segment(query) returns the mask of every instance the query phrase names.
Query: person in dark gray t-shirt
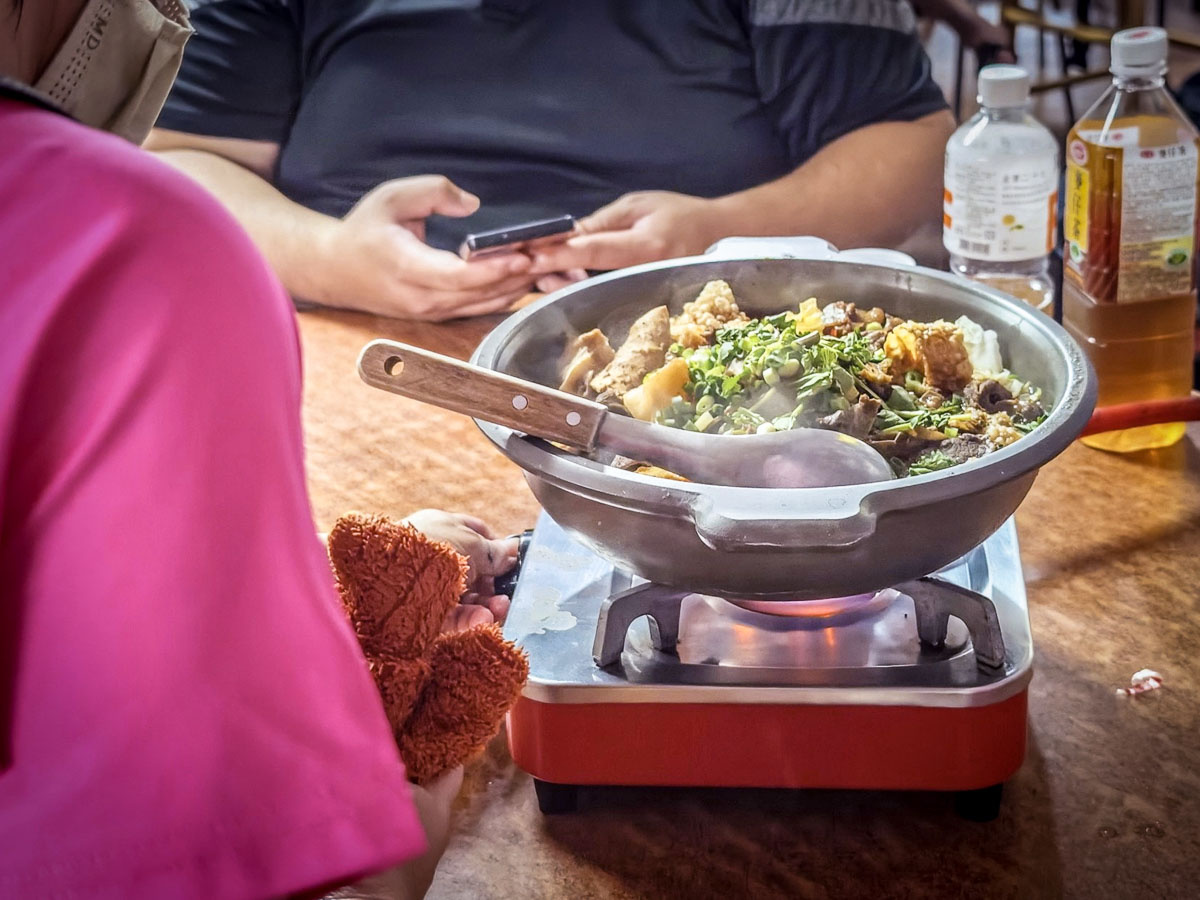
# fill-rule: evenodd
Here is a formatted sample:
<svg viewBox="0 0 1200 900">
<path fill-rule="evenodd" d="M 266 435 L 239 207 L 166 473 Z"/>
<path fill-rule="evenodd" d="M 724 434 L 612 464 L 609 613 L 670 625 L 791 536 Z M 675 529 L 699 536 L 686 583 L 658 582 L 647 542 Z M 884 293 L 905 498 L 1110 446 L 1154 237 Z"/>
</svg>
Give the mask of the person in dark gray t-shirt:
<svg viewBox="0 0 1200 900">
<path fill-rule="evenodd" d="M 394 315 L 436 319 L 499 311 L 536 284 L 548 288 L 587 271 L 700 252 L 726 235 L 816 234 L 841 247 L 900 244 L 920 227 L 939 222 L 942 150 L 954 125 L 915 33 L 913 10 L 903 0 L 199 0 L 180 76 L 147 146 L 212 190 L 245 226 L 297 299 Z M 580 234 L 531 258 L 517 253 L 465 263 L 454 252 L 466 233 L 565 213 L 581 217 Z"/>
</svg>

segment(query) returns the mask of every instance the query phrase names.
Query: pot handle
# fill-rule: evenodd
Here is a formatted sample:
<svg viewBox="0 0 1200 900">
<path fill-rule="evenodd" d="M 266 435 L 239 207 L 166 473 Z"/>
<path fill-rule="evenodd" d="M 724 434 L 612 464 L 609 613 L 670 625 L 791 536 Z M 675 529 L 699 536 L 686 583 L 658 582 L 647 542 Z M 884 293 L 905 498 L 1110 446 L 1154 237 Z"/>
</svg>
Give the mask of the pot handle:
<svg viewBox="0 0 1200 900">
<path fill-rule="evenodd" d="M 710 499 L 704 498 L 692 506 L 693 521 L 697 534 L 705 544 L 720 552 L 735 552 L 746 549 L 774 548 L 787 549 L 813 548 L 826 549 L 850 548 L 875 534 L 877 519 L 875 513 L 862 510 L 851 500 L 837 496 L 827 499 L 828 514 L 811 510 L 798 510 L 792 515 L 783 510 L 784 516 L 766 519 L 748 508 L 744 516 L 739 510 L 721 509 Z M 848 510 L 840 516 L 837 510 Z"/>
<path fill-rule="evenodd" d="M 836 258 L 837 249 L 822 238 L 809 236 L 748 237 L 743 236 L 734 236 L 720 239 L 705 251 L 704 257 L 719 259 L 744 259 L 750 257 L 811 259 L 816 260 Z"/>
<path fill-rule="evenodd" d="M 742 259 L 750 257 L 820 260 L 833 259 L 893 267 L 916 266 L 914 258 L 904 252 L 883 248 L 856 248 L 842 252 L 825 240 L 814 236 L 792 236 L 758 237 L 733 236 L 719 240 L 705 251 L 704 257 L 720 259 Z"/>
</svg>

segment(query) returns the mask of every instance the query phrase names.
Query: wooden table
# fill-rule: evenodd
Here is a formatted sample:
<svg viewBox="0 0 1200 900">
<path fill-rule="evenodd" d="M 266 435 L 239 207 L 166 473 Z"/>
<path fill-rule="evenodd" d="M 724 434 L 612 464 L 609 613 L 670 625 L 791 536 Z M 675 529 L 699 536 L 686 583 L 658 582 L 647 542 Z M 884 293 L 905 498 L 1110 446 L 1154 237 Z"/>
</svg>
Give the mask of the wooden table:
<svg viewBox="0 0 1200 900">
<path fill-rule="evenodd" d="M 435 898 L 747 898 L 792 897 L 1157 898 L 1198 896 L 1200 884 L 1200 428 L 1169 450 L 1130 456 L 1108 455 L 1076 444 L 1044 470 L 1017 517 L 1035 637 L 1029 756 L 1007 789 L 1003 814 L 996 822 L 975 825 L 956 818 L 948 798 L 938 794 L 659 790 L 603 790 L 585 796 L 585 810 L 572 816 L 544 819 L 537 810 L 529 777 L 514 767 L 501 737 L 468 770 L 455 834 L 430 895 Z M 538 510 L 520 475 L 466 419 L 364 387 L 353 372 L 357 351 L 367 340 L 384 335 L 465 358 L 496 318 L 433 327 L 346 313 L 314 312 L 300 315 L 306 366 L 305 409 L 311 492 L 320 527 L 350 508 L 401 514 L 426 505 L 475 512 L 508 533 L 531 525 Z M 1133 699 L 1114 692 L 1143 666 L 1162 672 L 1166 688 Z"/>
</svg>

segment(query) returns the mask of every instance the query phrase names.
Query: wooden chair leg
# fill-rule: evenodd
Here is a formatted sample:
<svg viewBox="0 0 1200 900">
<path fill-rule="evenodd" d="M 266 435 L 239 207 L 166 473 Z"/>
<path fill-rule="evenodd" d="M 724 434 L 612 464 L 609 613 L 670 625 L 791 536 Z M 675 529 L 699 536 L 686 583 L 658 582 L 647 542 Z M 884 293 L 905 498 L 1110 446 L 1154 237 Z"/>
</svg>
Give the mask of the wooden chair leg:
<svg viewBox="0 0 1200 900">
<path fill-rule="evenodd" d="M 1073 126 L 1077 119 L 1070 84 L 1065 84 L 1062 89 L 1069 121 Z M 1066 37 L 1061 32 L 1058 36 L 1058 43 L 1060 52 L 1061 66 L 1063 75 L 1067 76 L 1067 65 L 1068 57 Z"/>
<path fill-rule="evenodd" d="M 958 40 L 954 82 L 953 113 L 957 122 L 962 122 L 962 99 L 964 72 L 965 47 L 961 39 Z"/>
<path fill-rule="evenodd" d="M 1039 75 L 1044 74 L 1046 61 L 1045 56 L 1045 31 L 1040 27 L 1037 28 L 1038 46 L 1038 61 Z M 1036 10 L 1040 22 L 1045 20 L 1045 0 L 1037 0 Z"/>
</svg>

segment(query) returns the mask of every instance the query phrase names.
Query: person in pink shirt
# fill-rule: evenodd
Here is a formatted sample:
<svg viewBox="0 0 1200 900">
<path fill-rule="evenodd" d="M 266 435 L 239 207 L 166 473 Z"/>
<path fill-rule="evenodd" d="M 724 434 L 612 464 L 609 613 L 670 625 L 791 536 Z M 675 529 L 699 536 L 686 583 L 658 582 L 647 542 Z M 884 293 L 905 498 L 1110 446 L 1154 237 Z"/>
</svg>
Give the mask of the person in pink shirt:
<svg viewBox="0 0 1200 900">
<path fill-rule="evenodd" d="M 336 600 L 328 559 L 315 533 L 305 486 L 300 410 L 301 370 L 293 307 L 239 226 L 201 188 L 120 138 L 83 125 L 101 125 L 134 140 L 150 126 L 188 33 L 179 0 L 0 0 L 0 386 L 0 897 L 255 898 L 286 896 L 421 896 L 445 844 L 460 769 L 424 789 L 409 784 L 364 659 Z M 511 548 L 468 517 L 426 512 L 416 523 L 468 552 L 483 581 L 511 565 Z M 491 614 L 478 606 L 459 615 L 466 625 Z"/>
</svg>

